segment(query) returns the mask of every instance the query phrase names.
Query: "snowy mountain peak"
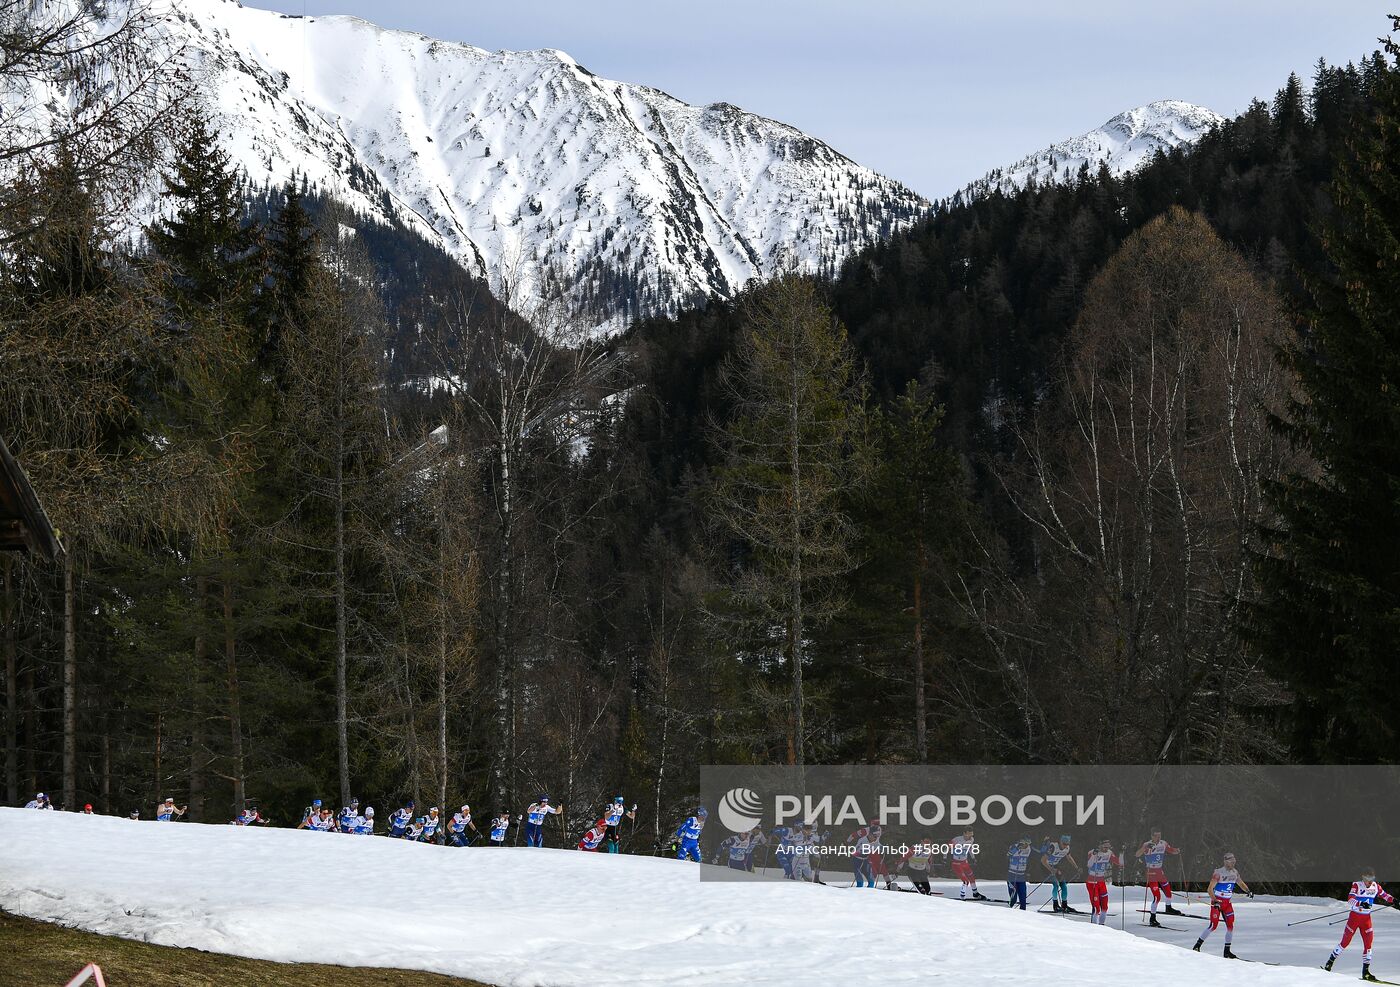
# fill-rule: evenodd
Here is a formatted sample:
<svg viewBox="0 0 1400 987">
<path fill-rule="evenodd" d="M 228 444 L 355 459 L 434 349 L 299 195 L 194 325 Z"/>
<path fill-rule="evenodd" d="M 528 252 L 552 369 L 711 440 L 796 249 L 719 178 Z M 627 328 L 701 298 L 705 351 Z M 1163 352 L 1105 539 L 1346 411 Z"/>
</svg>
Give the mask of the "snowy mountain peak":
<svg viewBox="0 0 1400 987">
<path fill-rule="evenodd" d="M 1205 107 L 1179 100 L 1159 100 L 1117 114 L 1099 127 L 1079 136 L 1059 142 L 1004 167 L 996 169 L 962 189 L 956 196 L 965 201 L 998 191 L 1008 193 L 1024 187 L 1031 181 L 1043 184 L 1070 181 L 1086 164 L 1092 172 L 1103 163 L 1115 176 L 1133 172 L 1160 150 L 1164 151 L 1194 143 L 1226 118 Z"/>
<path fill-rule="evenodd" d="M 351 16 L 296 17 L 243 7 L 230 0 L 162 0 L 171 4 L 163 25 L 207 79 L 210 107 L 233 157 L 255 183 L 280 183 L 295 174 L 373 218 L 402 220 L 478 274 L 496 278 L 506 271 L 525 288 L 526 302 L 542 294 L 555 274 L 596 323 L 611 325 L 717 295 L 726 296 L 786 265 L 830 273 L 855 251 L 914 222 L 928 210 L 925 199 L 793 128 L 723 103 L 689 105 L 659 90 L 600 78 L 558 49 L 497 52 L 383 28 Z"/>
</svg>

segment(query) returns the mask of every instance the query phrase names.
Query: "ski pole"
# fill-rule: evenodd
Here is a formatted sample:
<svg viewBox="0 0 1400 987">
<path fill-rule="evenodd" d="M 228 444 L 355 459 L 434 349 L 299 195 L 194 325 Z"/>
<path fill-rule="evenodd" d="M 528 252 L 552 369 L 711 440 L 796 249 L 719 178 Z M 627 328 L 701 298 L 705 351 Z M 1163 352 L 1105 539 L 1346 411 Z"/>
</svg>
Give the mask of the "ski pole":
<svg viewBox="0 0 1400 987">
<path fill-rule="evenodd" d="M 1350 912 L 1350 908 L 1332 912 L 1327 914 L 1287 923 L 1286 927 L 1290 927 L 1336 916 L 1342 914 Z"/>
<path fill-rule="evenodd" d="M 1126 855 L 1126 845 L 1120 846 L 1119 885 L 1120 909 L 1120 930 L 1125 930 L 1125 909 L 1126 889 L 1124 879 L 1126 867 L 1123 861 Z"/>
</svg>

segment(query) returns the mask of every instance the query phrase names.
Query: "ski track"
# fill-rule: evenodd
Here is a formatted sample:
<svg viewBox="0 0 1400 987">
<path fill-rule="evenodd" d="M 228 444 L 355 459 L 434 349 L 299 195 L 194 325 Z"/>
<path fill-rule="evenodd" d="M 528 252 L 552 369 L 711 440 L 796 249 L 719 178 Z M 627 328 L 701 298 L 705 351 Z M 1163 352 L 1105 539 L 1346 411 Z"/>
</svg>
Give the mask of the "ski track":
<svg viewBox="0 0 1400 987">
<path fill-rule="evenodd" d="M 390 840 L 280 829 L 151 822 L 0 808 L 0 907 L 15 913 L 106 934 L 271 960 L 430 970 L 510 987 L 599 987 L 604 984 L 793 987 L 817 983 L 856 987 L 936 982 L 971 987 L 1014 981 L 1020 987 L 1157 983 L 1300 985 L 1338 982 L 1318 968 L 1342 931 L 1324 920 L 1288 929 L 1285 923 L 1340 908 L 1329 898 L 1240 900 L 1235 951 L 1254 962 L 1233 964 L 1221 958 L 1222 928 L 1199 955 L 1188 951 L 1198 932 L 1154 931 L 1139 923 L 1143 889 L 1130 887 L 1122 906 L 1115 893 L 1110 928 L 998 906 L 971 908 L 945 898 L 879 893 L 750 878 L 731 883 L 700 881 L 698 866 L 659 858 L 520 848 L 455 849 Z M 1377 915 L 1377 976 L 1400 968 L 1400 917 Z M 1337 964 L 1339 973 L 1359 975 L 1359 939 Z M 1071 885 L 1072 902 L 1086 908 L 1082 885 Z M 936 888 L 956 897 L 957 885 L 940 880 Z M 1000 880 L 983 880 L 983 893 L 999 891 Z M 1043 886 L 1031 900 L 1032 909 L 1046 900 Z M 1198 897 L 1188 911 L 1205 912 Z"/>
</svg>

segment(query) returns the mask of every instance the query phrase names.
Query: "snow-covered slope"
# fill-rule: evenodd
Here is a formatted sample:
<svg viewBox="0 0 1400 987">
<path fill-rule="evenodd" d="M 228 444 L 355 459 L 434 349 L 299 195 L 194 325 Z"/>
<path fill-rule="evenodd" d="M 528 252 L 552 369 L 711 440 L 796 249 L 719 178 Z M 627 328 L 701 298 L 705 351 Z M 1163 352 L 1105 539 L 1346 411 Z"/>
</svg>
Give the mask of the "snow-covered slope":
<svg viewBox="0 0 1400 987">
<path fill-rule="evenodd" d="M 294 171 L 370 215 L 399 214 L 477 273 L 498 277 L 504 270 L 537 286 L 542 265 L 593 281 L 578 294 L 597 296 L 609 314 L 664 309 L 701 297 L 726 294 L 787 264 L 831 271 L 852 251 L 911 222 L 927 209 L 923 198 L 791 127 L 724 103 L 691 106 L 655 89 L 599 78 L 560 50 L 494 52 L 376 26 L 354 17 L 295 17 L 242 7 L 232 0 L 156 0 L 170 6 L 162 24 L 202 74 L 229 148 L 255 182 L 282 182 Z"/>
<path fill-rule="evenodd" d="M 856 987 L 938 983 L 1030 987 L 1137 984 L 1323 985 L 1337 981 L 1319 970 L 1225 961 L 1218 956 L 1220 933 L 1202 955 L 1184 948 L 1205 924 L 1180 917 L 1167 923 L 1191 928 L 1158 933 L 1172 945 L 1074 919 L 922 896 L 758 880 L 742 883 L 700 882 L 695 865 L 652 858 L 527 849 L 453 849 L 367 837 L 149 822 L 0 808 L 0 908 L 99 932 L 258 958 L 433 970 L 503 985 L 794 987 L 822 984 Z M 1287 930 L 1285 920 L 1325 913 L 1324 902 L 1241 901 L 1235 948 L 1245 957 L 1284 958 L 1265 951 L 1261 931 L 1269 922 L 1303 962 L 1320 964 L 1337 933 L 1320 922 Z M 1387 963 L 1383 937 L 1377 967 L 1382 975 L 1400 965 Z M 1339 969 L 1355 970 L 1360 956 L 1350 954 Z"/>
<path fill-rule="evenodd" d="M 1031 179 L 1041 184 L 1069 181 L 1086 164 L 1093 173 L 1104 163 L 1114 175 L 1122 175 L 1137 169 L 1156 152 L 1194 143 L 1214 126 L 1224 121 L 1224 117 L 1205 107 L 1177 100 L 1161 100 L 1120 113 L 1097 128 L 1024 157 L 1009 165 L 994 170 L 962 189 L 959 195 L 964 201 L 998 190 L 1007 193 L 1024 187 Z"/>
</svg>

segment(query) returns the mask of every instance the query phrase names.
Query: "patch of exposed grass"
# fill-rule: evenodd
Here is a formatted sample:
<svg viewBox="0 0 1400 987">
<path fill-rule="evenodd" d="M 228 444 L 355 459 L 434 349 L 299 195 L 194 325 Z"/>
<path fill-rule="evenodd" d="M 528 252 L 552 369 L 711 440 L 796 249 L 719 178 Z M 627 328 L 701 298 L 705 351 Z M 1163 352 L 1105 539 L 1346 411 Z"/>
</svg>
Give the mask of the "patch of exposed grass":
<svg viewBox="0 0 1400 987">
<path fill-rule="evenodd" d="M 65 928 L 0 912 L 0 987 L 61 987 L 89 961 L 99 964 L 109 987 L 217 987 L 252 984 L 262 987 L 486 987 L 476 982 L 412 971 L 348 967 L 316 964 L 285 964 L 151 944 Z"/>
</svg>

